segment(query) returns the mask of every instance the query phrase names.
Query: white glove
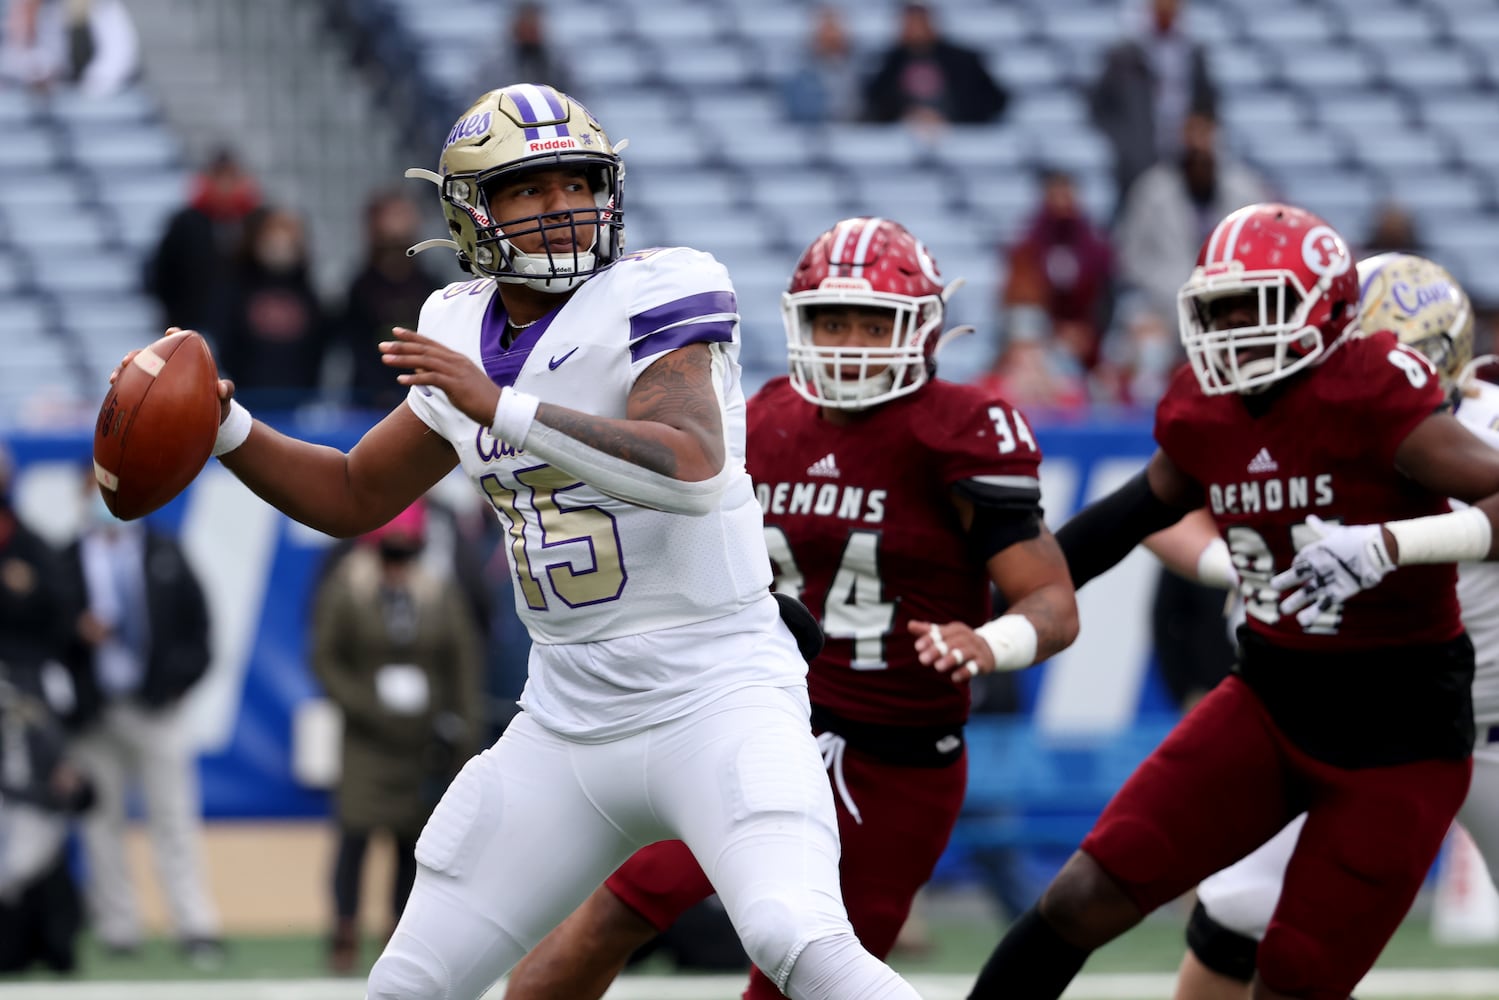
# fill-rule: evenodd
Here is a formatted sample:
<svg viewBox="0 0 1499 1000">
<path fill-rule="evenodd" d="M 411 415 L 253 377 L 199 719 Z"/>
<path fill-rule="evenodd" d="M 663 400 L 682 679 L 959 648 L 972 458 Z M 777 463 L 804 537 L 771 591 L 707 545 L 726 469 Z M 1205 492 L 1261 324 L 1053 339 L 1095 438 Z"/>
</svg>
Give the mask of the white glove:
<svg viewBox="0 0 1499 1000">
<path fill-rule="evenodd" d="M 1298 551 L 1290 568 L 1270 580 L 1272 589 L 1282 592 L 1301 586 L 1279 603 L 1283 614 L 1295 614 L 1302 627 L 1310 626 L 1318 615 L 1364 590 L 1375 587 L 1396 567 L 1385 545 L 1382 524 L 1344 526 L 1329 524 L 1315 515 L 1309 515 L 1305 522 L 1317 535 L 1317 539 Z"/>
</svg>

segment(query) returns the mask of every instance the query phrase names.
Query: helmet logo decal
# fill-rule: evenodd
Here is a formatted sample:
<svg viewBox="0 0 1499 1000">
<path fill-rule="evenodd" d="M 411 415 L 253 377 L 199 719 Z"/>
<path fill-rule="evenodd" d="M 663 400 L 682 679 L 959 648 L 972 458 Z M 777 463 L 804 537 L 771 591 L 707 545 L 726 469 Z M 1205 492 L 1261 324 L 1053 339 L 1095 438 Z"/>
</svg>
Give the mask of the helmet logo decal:
<svg viewBox="0 0 1499 1000">
<path fill-rule="evenodd" d="M 470 138 L 488 131 L 492 122 L 492 112 L 485 111 L 471 115 L 455 124 L 450 131 L 443 146 L 444 151 L 456 142 L 466 138 Z"/>
<path fill-rule="evenodd" d="M 1312 227 L 1302 241 L 1302 254 L 1304 263 L 1311 272 L 1323 278 L 1334 277 L 1344 274 L 1353 266 L 1352 257 L 1343 241 L 1334 230 L 1326 225 Z"/>
<path fill-rule="evenodd" d="M 1458 299 L 1452 282 L 1438 281 L 1415 286 L 1404 280 L 1393 282 L 1390 291 L 1391 298 L 1407 314 L 1414 315 L 1429 306 Z"/>
</svg>

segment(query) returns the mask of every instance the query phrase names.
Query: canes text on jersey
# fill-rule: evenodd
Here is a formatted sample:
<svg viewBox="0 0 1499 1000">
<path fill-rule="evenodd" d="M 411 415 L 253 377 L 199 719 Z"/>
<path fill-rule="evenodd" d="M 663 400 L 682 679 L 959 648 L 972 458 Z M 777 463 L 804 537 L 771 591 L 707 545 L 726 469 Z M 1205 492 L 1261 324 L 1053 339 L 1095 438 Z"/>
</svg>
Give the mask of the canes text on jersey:
<svg viewBox="0 0 1499 1000">
<path fill-rule="evenodd" d="M 494 437 L 490 428 L 482 425 L 477 428 L 475 439 L 475 446 L 480 461 L 487 463 L 495 461 L 501 458 L 509 458 L 524 453 L 524 449 L 518 450 L 507 442 Z"/>
<path fill-rule="evenodd" d="M 773 485 L 762 483 L 756 484 L 757 497 L 765 513 L 775 515 L 812 514 L 868 523 L 878 523 L 884 520 L 887 491 L 882 489 L 867 490 L 861 487 L 827 483 L 791 483 L 781 482 Z"/>
<path fill-rule="evenodd" d="M 1210 484 L 1208 491 L 1211 508 L 1215 515 L 1267 512 L 1331 505 L 1334 499 L 1331 474 L 1319 474 L 1314 477 L 1300 476 L 1223 484 Z"/>
</svg>

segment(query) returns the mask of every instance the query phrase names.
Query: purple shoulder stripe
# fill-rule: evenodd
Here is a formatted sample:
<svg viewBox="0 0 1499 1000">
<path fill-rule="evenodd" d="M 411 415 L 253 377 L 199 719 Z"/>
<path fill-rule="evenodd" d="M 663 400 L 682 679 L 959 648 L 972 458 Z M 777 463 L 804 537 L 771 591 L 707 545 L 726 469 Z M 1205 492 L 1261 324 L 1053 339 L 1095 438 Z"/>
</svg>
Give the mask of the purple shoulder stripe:
<svg viewBox="0 0 1499 1000">
<path fill-rule="evenodd" d="M 631 357 L 634 362 L 693 343 L 732 342 L 736 320 L 717 319 L 683 323 L 645 336 L 631 345 Z"/>
<path fill-rule="evenodd" d="M 650 335 L 667 327 L 682 323 L 697 317 L 705 317 L 728 313 L 737 313 L 737 299 L 732 291 L 722 290 L 695 294 L 659 305 L 632 316 L 630 320 L 630 337 L 631 341 Z"/>
</svg>

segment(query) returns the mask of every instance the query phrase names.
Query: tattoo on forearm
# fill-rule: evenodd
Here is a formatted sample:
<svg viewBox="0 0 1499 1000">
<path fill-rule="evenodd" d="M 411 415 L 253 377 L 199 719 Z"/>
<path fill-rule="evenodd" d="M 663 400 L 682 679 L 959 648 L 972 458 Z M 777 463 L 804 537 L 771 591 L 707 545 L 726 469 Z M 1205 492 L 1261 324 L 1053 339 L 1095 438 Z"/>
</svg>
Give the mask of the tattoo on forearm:
<svg viewBox="0 0 1499 1000">
<path fill-rule="evenodd" d="M 683 457 L 659 428 L 648 426 L 654 422 L 688 434 L 714 451 L 721 452 L 722 430 L 720 407 L 710 379 L 704 377 L 704 368 L 709 362 L 707 348 L 695 345 L 670 352 L 648 368 L 637 380 L 631 396 L 631 419 L 620 419 L 595 416 L 545 402 L 537 409 L 536 420 L 600 451 L 662 475 L 677 478 Z"/>
</svg>

